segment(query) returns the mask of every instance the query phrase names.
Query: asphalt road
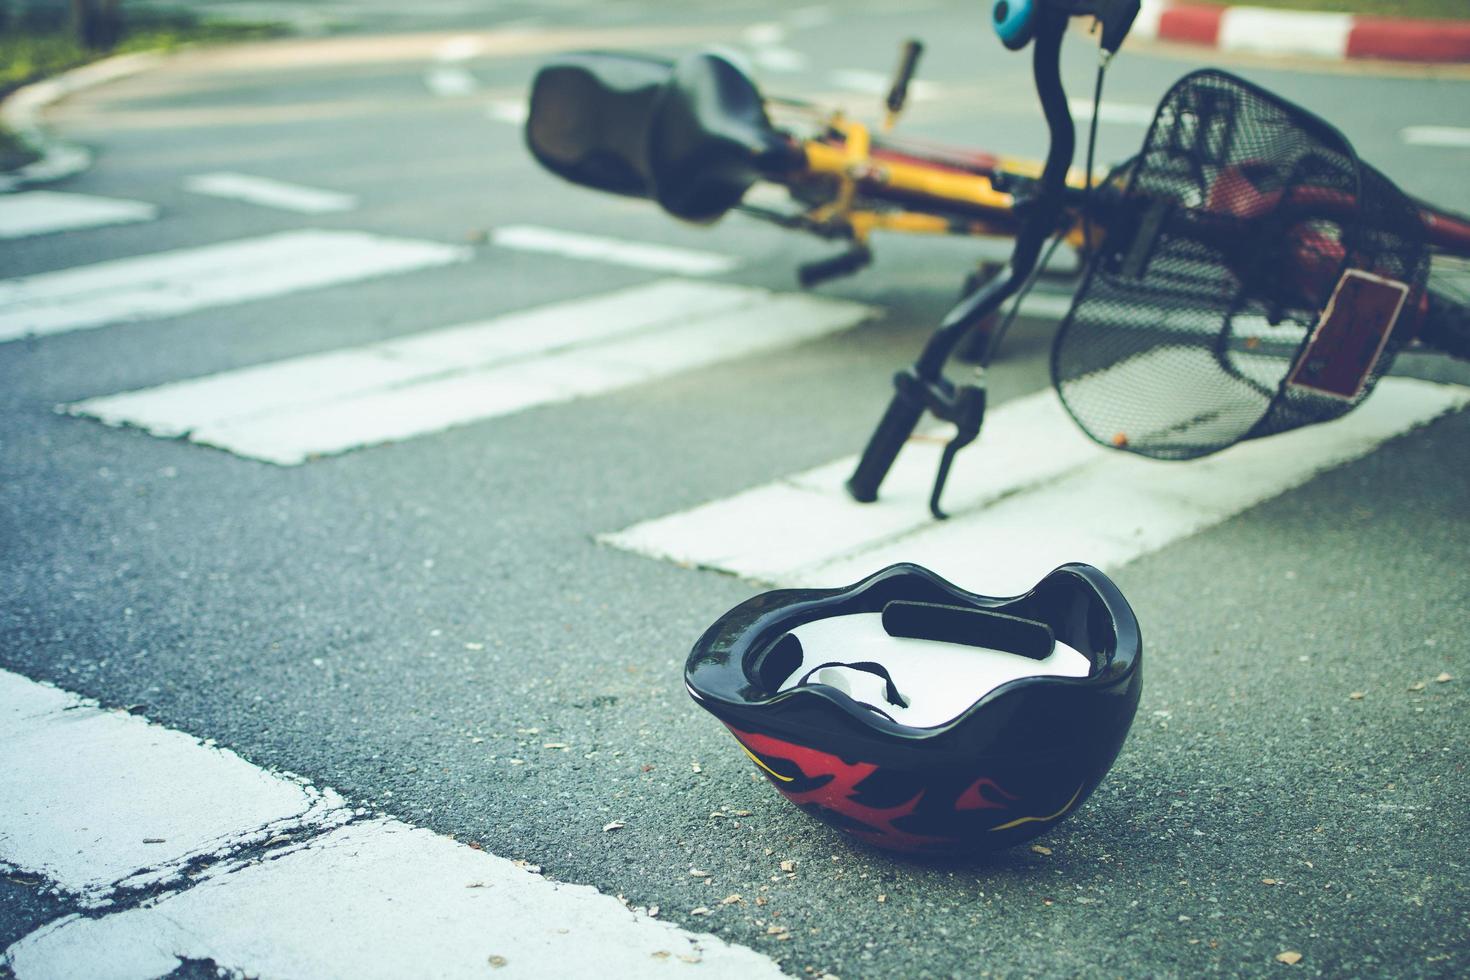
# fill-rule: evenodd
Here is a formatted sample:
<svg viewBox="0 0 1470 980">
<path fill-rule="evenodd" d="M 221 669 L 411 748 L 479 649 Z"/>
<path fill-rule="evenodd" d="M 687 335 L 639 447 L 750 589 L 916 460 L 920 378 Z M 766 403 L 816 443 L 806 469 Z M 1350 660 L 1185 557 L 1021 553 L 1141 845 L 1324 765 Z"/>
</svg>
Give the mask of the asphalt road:
<svg viewBox="0 0 1470 980">
<path fill-rule="evenodd" d="M 743 260 L 723 281 L 789 291 L 794 264 L 831 248 L 733 218 L 711 229 L 682 228 L 652 208 L 566 187 L 533 166 L 515 126 L 487 118 L 487 103 L 520 98 L 539 56 L 562 45 L 595 43 L 675 53 L 697 43 L 741 44 L 744 28 L 791 13 L 777 4 L 735 8 L 623 9 L 617 24 L 585 11 L 465 13 L 397 28 L 490 28 L 512 16 L 525 42 L 463 60 L 474 90 L 434 95 L 432 42 L 293 41 L 220 55 L 196 51 L 64 103 L 50 117 L 63 134 L 99 148 L 98 166 L 57 189 L 155 203 L 158 221 L 17 239 L 0 252 L 6 279 L 304 227 L 348 229 L 473 247 L 469 261 L 385 278 L 0 345 L 0 666 L 217 741 L 259 765 L 296 772 L 365 805 L 630 900 L 775 957 L 793 975 L 810 968 L 849 977 L 1266 974 L 1460 976 L 1470 970 L 1466 668 L 1469 416 L 1457 413 L 1115 572 L 1144 626 L 1148 675 L 1136 725 L 1111 774 L 1085 807 L 1031 849 L 958 865 L 900 861 L 843 840 L 781 800 L 682 687 L 682 658 L 706 624 L 761 586 L 616 550 L 594 536 L 728 495 L 858 450 L 887 395 L 888 376 L 911 358 L 958 289 L 971 246 L 884 239 L 875 268 L 819 292 L 877 306 L 880 317 L 844 334 L 611 392 L 287 468 L 54 412 L 54 405 L 383 340 L 648 282 L 648 271 L 493 247 L 483 236 L 498 225 L 529 224 L 716 251 Z M 868 4 L 788 34 L 806 69 L 761 76 L 772 89 L 834 95 L 833 70 L 889 70 L 902 35 L 929 40 L 923 74 L 944 96 L 914 105 L 908 132 L 1034 154 L 1045 136 L 1030 104 L 1026 60 L 1004 55 L 972 4 Z M 1404 125 L 1470 126 L 1470 76 L 1247 63 L 1236 70 L 1334 120 L 1369 159 L 1413 192 L 1470 211 L 1470 150 L 1406 145 Z M 189 174 L 236 170 L 358 195 L 357 210 L 309 217 L 184 191 Z M 1180 52 L 1142 50 L 1117 60 L 1106 98 L 1146 105 L 1192 63 Z M 999 402 L 1043 388 L 1049 323 L 1023 322 L 991 384 Z M 20 873 L 0 879 L 0 948 L 69 907 Z M 1138 145 L 1141 126 L 1104 124 L 1098 158 L 1119 159 Z M 1066 63 L 1073 95 L 1087 93 L 1094 57 L 1078 43 Z M 688 917 L 729 893 L 767 897 Z"/>
</svg>

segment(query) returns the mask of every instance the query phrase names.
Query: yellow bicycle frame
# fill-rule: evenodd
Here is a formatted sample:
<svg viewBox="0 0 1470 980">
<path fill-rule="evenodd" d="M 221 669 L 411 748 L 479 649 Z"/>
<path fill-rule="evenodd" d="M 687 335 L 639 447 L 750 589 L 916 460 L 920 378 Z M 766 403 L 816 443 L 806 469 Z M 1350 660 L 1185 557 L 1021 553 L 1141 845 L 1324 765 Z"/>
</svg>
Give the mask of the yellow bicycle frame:
<svg viewBox="0 0 1470 980">
<path fill-rule="evenodd" d="M 865 245 L 874 230 L 916 234 L 955 234 L 1009 238 L 1016 232 L 1015 197 L 997 189 L 990 177 L 917 161 L 875 159 L 872 154 L 872 136 L 868 125 L 835 114 L 827 124 L 843 137 L 840 143 L 809 139 L 802 144 L 807 167 L 803 175 L 824 176 L 836 179 L 838 191 L 831 201 L 812 210 L 806 217 L 818 225 L 843 227 L 855 243 Z M 953 206 L 976 216 L 957 221 L 928 211 L 902 207 L 880 210 L 855 205 L 859 187 L 880 195 L 886 190 L 896 197 L 918 197 Z M 1031 161 L 1006 160 L 1001 163 L 1005 170 L 1021 178 L 1040 174 L 1040 165 Z M 1068 235 L 1069 244 L 1082 245 L 1082 229 L 1074 228 Z M 1085 175 L 1076 170 L 1069 177 L 1069 184 L 1081 188 Z"/>
</svg>

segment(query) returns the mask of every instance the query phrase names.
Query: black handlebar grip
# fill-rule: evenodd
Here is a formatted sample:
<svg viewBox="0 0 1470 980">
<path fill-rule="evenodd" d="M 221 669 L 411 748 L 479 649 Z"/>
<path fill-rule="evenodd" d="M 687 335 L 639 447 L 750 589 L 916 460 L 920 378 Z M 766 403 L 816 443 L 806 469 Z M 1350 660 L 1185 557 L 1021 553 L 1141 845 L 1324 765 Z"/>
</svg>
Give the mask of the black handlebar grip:
<svg viewBox="0 0 1470 980">
<path fill-rule="evenodd" d="M 918 61 L 923 51 L 923 43 L 913 38 L 904 43 L 900 63 L 892 86 L 886 100 L 886 106 L 890 113 L 897 113 L 901 111 L 906 101 L 908 87 L 916 70 Z"/>
<path fill-rule="evenodd" d="M 877 499 L 878 489 L 892 466 L 900 450 L 913 432 L 924 412 L 924 401 L 911 386 L 905 383 L 906 377 L 901 374 L 897 380 L 898 387 L 881 420 L 872 435 L 853 474 L 845 484 L 850 495 L 857 502 L 868 503 Z"/>
<path fill-rule="evenodd" d="M 809 287 L 831 279 L 855 273 L 870 263 L 872 258 L 871 253 L 866 247 L 859 246 L 832 257 L 803 264 L 797 270 L 798 282 L 803 287 Z"/>
</svg>

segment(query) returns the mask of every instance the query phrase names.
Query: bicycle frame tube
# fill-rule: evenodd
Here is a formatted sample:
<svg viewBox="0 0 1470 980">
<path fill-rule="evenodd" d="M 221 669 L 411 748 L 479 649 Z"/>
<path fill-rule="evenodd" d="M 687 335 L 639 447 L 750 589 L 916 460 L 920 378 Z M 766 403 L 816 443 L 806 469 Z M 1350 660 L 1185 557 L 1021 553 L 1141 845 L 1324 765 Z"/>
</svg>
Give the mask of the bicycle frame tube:
<svg viewBox="0 0 1470 980">
<path fill-rule="evenodd" d="M 989 177 L 946 169 L 871 152 L 867 128 L 859 123 L 843 123 L 845 142 L 840 146 L 818 141 L 809 141 L 804 146 L 809 171 L 814 174 L 831 176 L 896 192 L 974 206 L 985 211 L 1010 212 L 1016 203 L 1012 195 L 998 191 Z"/>
</svg>

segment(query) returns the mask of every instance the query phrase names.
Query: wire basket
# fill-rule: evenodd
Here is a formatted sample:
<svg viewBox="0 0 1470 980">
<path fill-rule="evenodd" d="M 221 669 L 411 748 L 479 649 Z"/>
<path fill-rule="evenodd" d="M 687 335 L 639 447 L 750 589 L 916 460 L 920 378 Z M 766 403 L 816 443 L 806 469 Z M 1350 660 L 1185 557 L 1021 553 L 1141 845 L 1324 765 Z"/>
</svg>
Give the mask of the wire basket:
<svg viewBox="0 0 1470 980">
<path fill-rule="evenodd" d="M 1140 154 L 1100 190 L 1095 221 L 1106 237 L 1053 343 L 1053 381 L 1070 415 L 1097 442 L 1164 460 L 1204 456 L 1242 441 L 1340 417 L 1362 401 L 1414 330 L 1429 263 L 1424 225 L 1413 202 L 1377 171 L 1361 163 L 1346 138 L 1321 119 L 1242 79 L 1209 69 L 1183 77 L 1162 99 Z"/>
</svg>

